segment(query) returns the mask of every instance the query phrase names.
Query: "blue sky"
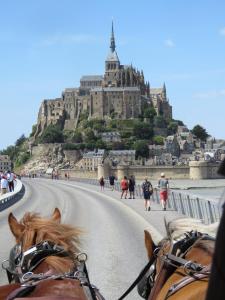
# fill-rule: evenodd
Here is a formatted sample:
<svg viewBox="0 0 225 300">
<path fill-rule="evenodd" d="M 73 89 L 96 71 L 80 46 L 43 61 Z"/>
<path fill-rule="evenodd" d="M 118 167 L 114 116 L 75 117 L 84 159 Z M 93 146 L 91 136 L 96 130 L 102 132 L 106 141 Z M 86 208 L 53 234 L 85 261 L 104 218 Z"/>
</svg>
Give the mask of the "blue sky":
<svg viewBox="0 0 225 300">
<path fill-rule="evenodd" d="M 167 89 L 167 94 L 173 107 L 173 118 L 182 120 L 191 129 L 194 125 L 199 124 L 206 128 L 208 133 L 218 138 L 225 138 L 225 22 L 225 0 L 191 0 L 187 1 L 177 0 L 164 1 L 160 0 L 155 1 L 149 0 L 132 1 L 68 0 L 61 1 L 53 0 L 35 0 L 6 1 L 0 0 L 0 118 L 2 126 L 0 141 L 0 150 L 13 143 L 23 134 L 28 135 L 31 131 L 32 125 L 36 123 L 39 107 L 42 100 L 60 97 L 63 90 L 68 87 L 78 87 L 81 75 L 104 74 L 104 62 L 109 50 L 109 42 L 112 18 L 113 18 L 117 50 L 118 55 L 122 64 L 131 64 L 144 71 L 145 79 L 150 81 L 151 87 L 161 87 L 165 81 Z"/>
</svg>

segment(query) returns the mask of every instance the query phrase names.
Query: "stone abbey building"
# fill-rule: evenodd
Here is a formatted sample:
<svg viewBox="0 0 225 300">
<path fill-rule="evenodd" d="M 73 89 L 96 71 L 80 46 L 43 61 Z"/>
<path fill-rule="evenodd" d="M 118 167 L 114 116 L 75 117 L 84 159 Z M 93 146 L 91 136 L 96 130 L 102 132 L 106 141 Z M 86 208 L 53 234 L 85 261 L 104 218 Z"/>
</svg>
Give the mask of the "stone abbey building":
<svg viewBox="0 0 225 300">
<path fill-rule="evenodd" d="M 44 100 L 41 105 L 38 116 L 37 129 L 35 136 L 39 135 L 43 132 L 44 128 L 50 124 L 60 124 L 63 129 L 74 130 L 77 126 L 80 114 L 86 112 L 88 113 L 88 118 L 108 119 L 112 117 L 118 119 L 125 119 L 138 118 L 142 113 L 143 107 L 149 106 L 153 106 L 158 114 L 162 115 L 168 119 L 172 118 L 172 108 L 169 103 L 167 97 L 165 84 L 160 88 L 151 88 L 149 82 L 145 81 L 143 71 L 139 71 L 131 65 L 122 65 L 117 54 L 113 27 L 112 23 L 112 28 L 109 53 L 105 61 L 105 72 L 104 76 L 100 75 L 93 75 L 83 76 L 80 81 L 80 87 L 76 88 L 66 88 L 61 97 L 56 99 Z"/>
</svg>

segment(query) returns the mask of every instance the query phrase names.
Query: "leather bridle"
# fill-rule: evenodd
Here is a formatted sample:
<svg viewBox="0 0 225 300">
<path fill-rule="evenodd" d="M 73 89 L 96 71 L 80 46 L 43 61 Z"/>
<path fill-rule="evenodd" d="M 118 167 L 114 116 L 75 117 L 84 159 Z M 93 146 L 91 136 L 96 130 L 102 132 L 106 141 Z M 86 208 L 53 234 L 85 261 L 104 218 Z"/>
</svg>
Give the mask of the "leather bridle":
<svg viewBox="0 0 225 300">
<path fill-rule="evenodd" d="M 193 245 L 197 240 L 215 240 L 208 235 L 195 231 L 185 232 L 185 235 L 180 241 L 171 242 L 170 252 L 166 253 L 160 254 L 161 250 L 163 250 L 164 244 L 154 249 L 153 256 L 144 268 L 137 278 L 121 297 L 117 300 L 123 300 L 131 291 L 137 284 L 139 295 L 146 299 L 150 296 L 150 300 L 156 299 L 158 293 L 161 288 L 168 278 L 174 271 L 177 267 L 182 267 L 187 275 L 188 279 L 186 277 L 177 285 L 173 285 L 168 292 L 166 299 L 173 294 L 179 289 L 184 286 L 184 282 L 190 282 L 190 276 L 192 281 L 201 279 L 210 276 L 210 266 L 203 266 L 200 264 L 184 259 L 185 255 L 189 252 Z M 162 263 L 160 270 L 156 278 L 156 260 L 159 259 Z"/>
<path fill-rule="evenodd" d="M 13 247 L 10 252 L 10 258 L 2 263 L 2 268 L 6 270 L 9 282 L 16 282 L 21 284 L 19 288 L 11 293 L 6 300 L 12 300 L 18 297 L 29 295 L 30 292 L 34 290 L 37 285 L 44 280 L 57 279 L 74 279 L 79 280 L 80 284 L 83 288 L 85 294 L 88 300 L 104 300 L 103 296 L 99 292 L 97 288 L 93 285 L 90 282 L 86 265 L 87 255 L 83 253 L 74 254 L 74 268 L 71 272 L 57 275 L 53 274 L 49 271 L 45 273 L 37 274 L 32 272 L 49 256 L 55 256 L 66 257 L 71 256 L 64 248 L 51 242 L 47 241 L 44 241 L 36 245 L 23 252 L 22 250 L 22 245 L 18 244 Z M 6 266 L 6 262 L 8 262 L 8 266 Z"/>
</svg>

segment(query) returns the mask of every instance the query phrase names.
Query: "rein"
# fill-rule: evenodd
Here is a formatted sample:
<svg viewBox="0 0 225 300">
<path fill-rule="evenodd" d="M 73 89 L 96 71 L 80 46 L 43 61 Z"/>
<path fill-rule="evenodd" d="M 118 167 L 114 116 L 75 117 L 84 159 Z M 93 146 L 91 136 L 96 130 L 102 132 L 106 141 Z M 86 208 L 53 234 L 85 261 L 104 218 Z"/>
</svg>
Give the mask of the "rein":
<svg viewBox="0 0 225 300">
<path fill-rule="evenodd" d="M 150 267 L 152 266 L 156 259 L 156 257 L 154 254 L 153 256 L 150 260 L 146 265 L 139 275 L 131 285 L 123 294 L 118 300 L 121 300 L 125 298 L 134 288 L 141 280 L 144 276 L 149 270 Z"/>
<path fill-rule="evenodd" d="M 159 289 L 158 285 L 162 286 L 165 282 L 171 272 L 172 268 L 183 267 L 184 270 L 190 279 L 187 280 L 187 276 L 179 282 L 179 284 L 171 286 L 166 299 L 173 294 L 179 289 L 189 283 L 195 280 L 200 280 L 210 275 L 210 266 L 203 266 L 199 264 L 192 261 L 189 261 L 183 258 L 187 253 L 192 248 L 194 243 L 198 240 L 212 239 L 212 238 L 199 232 L 193 231 L 185 233 L 185 237 L 173 244 L 169 253 L 161 256 L 160 257 L 159 252 L 162 248 L 162 246 L 155 249 L 152 257 L 144 268 L 139 275 L 131 285 L 123 294 L 118 300 L 122 300 L 132 291 L 135 286 L 139 284 L 144 277 L 148 272 L 150 268 L 156 262 L 157 257 L 164 263 L 161 267 L 160 272 L 156 280 L 155 279 L 155 273 L 153 280 L 151 282 L 153 284 L 153 288 L 152 292 L 150 286 L 150 299 L 153 300 L 157 296 Z M 150 284 L 150 280 L 152 274 L 150 274 L 147 279 L 146 284 Z M 144 298 L 149 295 L 144 294 Z M 140 292 L 138 293 L 143 297 Z M 147 287 L 144 288 L 147 290 Z"/>
</svg>

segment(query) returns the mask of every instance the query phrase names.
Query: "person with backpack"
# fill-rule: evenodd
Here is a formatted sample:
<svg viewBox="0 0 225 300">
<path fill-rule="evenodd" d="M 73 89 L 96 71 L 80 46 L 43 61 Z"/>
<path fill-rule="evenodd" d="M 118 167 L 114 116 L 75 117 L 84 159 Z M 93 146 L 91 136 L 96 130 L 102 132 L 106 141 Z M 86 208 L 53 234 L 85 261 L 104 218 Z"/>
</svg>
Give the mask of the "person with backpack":
<svg viewBox="0 0 225 300">
<path fill-rule="evenodd" d="M 145 202 L 144 205 L 145 205 L 145 209 L 146 211 L 150 211 L 151 210 L 150 203 L 150 198 L 153 193 L 153 189 L 152 185 L 150 181 L 149 182 L 147 177 L 146 177 L 144 182 L 142 184 L 142 189 Z"/>
<path fill-rule="evenodd" d="M 135 199 L 134 195 L 135 189 L 135 180 L 133 175 L 131 175 L 129 179 L 129 181 L 128 186 L 130 195 L 129 199 L 133 199 L 131 198 Z"/>
<path fill-rule="evenodd" d="M 125 177 L 121 180 L 121 184 L 120 182 L 122 192 L 121 195 L 121 200 L 123 197 L 124 194 L 124 199 L 128 198 L 127 197 L 128 189 L 128 181 L 126 176 L 123 176 Z"/>
<path fill-rule="evenodd" d="M 112 192 L 114 189 L 115 179 L 116 179 L 114 175 L 110 175 L 109 177 L 109 181 Z"/>
</svg>

